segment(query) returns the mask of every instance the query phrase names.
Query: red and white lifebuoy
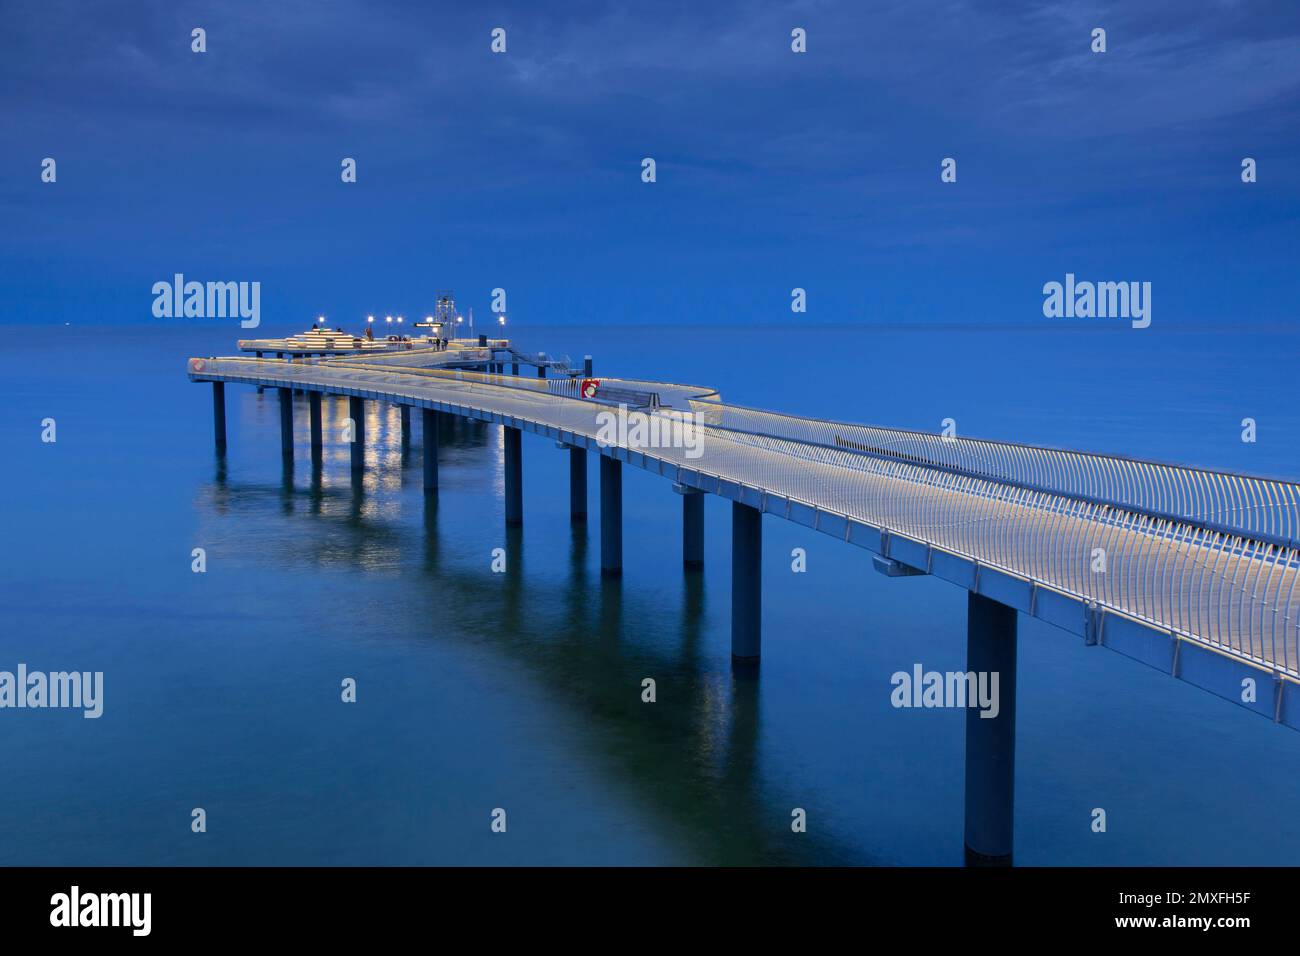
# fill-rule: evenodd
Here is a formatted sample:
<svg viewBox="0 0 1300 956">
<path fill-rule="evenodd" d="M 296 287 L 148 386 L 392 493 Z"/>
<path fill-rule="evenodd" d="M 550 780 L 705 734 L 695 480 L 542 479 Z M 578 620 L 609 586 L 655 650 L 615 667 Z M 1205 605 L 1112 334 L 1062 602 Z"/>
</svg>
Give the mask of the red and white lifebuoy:
<svg viewBox="0 0 1300 956">
<path fill-rule="evenodd" d="M 600 381 L 599 379 L 590 378 L 581 380 L 580 393 L 581 397 L 586 398 L 595 398 L 598 392 Z"/>
<path fill-rule="evenodd" d="M 205 363 L 203 359 L 199 358 L 192 358 L 189 363 L 190 371 L 192 373 L 202 373 L 205 368 Z"/>
</svg>

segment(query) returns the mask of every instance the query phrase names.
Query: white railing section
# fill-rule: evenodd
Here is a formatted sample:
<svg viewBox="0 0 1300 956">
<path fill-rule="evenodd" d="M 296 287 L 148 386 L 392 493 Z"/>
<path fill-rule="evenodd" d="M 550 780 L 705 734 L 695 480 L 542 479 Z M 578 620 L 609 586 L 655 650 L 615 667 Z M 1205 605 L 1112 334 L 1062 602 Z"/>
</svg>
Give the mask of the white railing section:
<svg viewBox="0 0 1300 956">
<path fill-rule="evenodd" d="M 1293 482 L 1115 456 L 871 426 L 830 422 L 711 402 L 692 402 L 692 408 L 718 427 L 838 448 L 1014 484 L 1168 518 L 1186 520 L 1230 534 L 1239 534 L 1291 548 L 1300 547 L 1300 485 Z"/>
</svg>

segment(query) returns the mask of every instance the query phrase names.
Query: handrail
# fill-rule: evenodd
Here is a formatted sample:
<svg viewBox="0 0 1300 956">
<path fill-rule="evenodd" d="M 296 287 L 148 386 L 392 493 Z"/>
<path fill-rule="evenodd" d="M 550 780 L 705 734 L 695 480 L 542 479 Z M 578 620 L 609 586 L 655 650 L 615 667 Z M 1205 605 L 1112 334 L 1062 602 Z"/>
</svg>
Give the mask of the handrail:
<svg viewBox="0 0 1300 956">
<path fill-rule="evenodd" d="M 690 403 L 710 425 L 756 435 L 811 442 L 998 481 L 1177 520 L 1191 521 L 1210 529 L 1247 536 L 1288 549 L 1300 546 L 1300 483 L 1120 456 L 881 427 L 819 420 L 711 401 Z"/>
</svg>

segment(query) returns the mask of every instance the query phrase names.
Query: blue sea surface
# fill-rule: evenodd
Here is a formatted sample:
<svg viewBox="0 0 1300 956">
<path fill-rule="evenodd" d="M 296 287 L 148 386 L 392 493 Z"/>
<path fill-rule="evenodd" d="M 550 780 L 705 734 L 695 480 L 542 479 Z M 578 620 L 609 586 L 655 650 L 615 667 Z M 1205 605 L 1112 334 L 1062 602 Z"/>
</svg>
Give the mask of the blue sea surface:
<svg viewBox="0 0 1300 956">
<path fill-rule="evenodd" d="M 0 710 L 0 864 L 961 864 L 964 712 L 892 708 L 890 677 L 896 670 L 964 668 L 965 592 L 935 578 L 889 579 L 873 572 L 869 553 L 772 517 L 764 519 L 763 663 L 757 676 L 733 672 L 729 656 L 730 504 L 708 498 L 704 573 L 682 570 L 680 500 L 662 478 L 625 467 L 623 579 L 601 580 L 597 522 L 575 530 L 568 519 L 567 456 L 538 436 L 524 436 L 524 528 L 508 532 L 503 521 L 500 429 L 461 422 L 442 436 L 441 490 L 433 508 L 422 494 L 420 426 L 404 454 L 397 409 L 369 403 L 367 481 L 359 496 L 348 481 L 348 450 L 329 427 L 323 476 L 314 486 L 306 446 L 306 399 L 297 399 L 298 458 L 290 476 L 281 469 L 277 396 L 228 385 L 229 452 L 223 465 L 213 453 L 211 387 L 186 380 L 187 357 L 231 353 L 241 331 L 230 322 L 109 328 L 55 325 L 7 336 L 1 355 L 0 669 L 104 671 L 104 715 L 95 721 L 63 710 Z M 1156 325 L 1141 331 L 1115 326 L 521 326 L 510 331 L 524 350 L 593 357 L 598 373 L 712 385 L 736 403 L 934 432 L 952 417 L 960 434 L 1099 450 L 1300 479 L 1300 406 L 1293 400 L 1298 336 L 1291 331 Z M 1015 838 L 1018 864 L 1300 864 L 1300 735 L 1143 665 L 1021 616 Z M 505 547 L 509 573 L 491 573 L 492 549 Z M 791 549 L 807 549 L 807 573 L 791 573 Z M 342 680 L 357 680 L 357 703 L 340 702 Z M 793 809 L 807 810 L 808 833 L 791 832 Z M 1258 442 L 1240 441 L 1245 417 L 1258 421 Z M 44 418 L 57 420 L 57 443 L 40 441 Z M 206 549 L 207 573 L 192 573 L 192 549 Z M 347 405 L 327 398 L 326 419 L 337 424 Z M 657 703 L 641 702 L 643 678 L 656 680 Z M 191 832 L 191 811 L 206 810 L 207 832 Z M 1092 832 L 1093 808 L 1106 810 L 1107 832 Z M 495 808 L 507 813 L 505 834 L 490 831 Z"/>
</svg>

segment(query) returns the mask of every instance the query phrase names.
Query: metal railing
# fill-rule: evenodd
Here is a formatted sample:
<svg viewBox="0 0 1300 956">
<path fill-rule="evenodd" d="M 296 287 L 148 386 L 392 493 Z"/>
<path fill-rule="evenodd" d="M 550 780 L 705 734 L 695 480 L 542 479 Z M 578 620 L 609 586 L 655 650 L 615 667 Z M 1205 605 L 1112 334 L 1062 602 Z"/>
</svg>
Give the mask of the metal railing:
<svg viewBox="0 0 1300 956">
<path fill-rule="evenodd" d="M 581 398 L 581 379 L 569 376 L 543 379 L 532 376 L 479 372 L 471 370 L 430 367 L 407 367 L 398 362 L 377 362 L 367 359 L 348 358 L 321 360 L 316 364 L 337 368 L 369 370 L 379 367 L 392 368 L 400 367 L 402 373 L 440 380 L 483 384 L 504 388 L 514 388 L 577 399 Z M 603 404 L 624 404 L 634 408 L 658 408 L 659 396 L 657 392 L 631 386 L 650 384 L 621 379 L 602 378 L 598 394 L 593 400 Z"/>
<path fill-rule="evenodd" d="M 693 401 L 690 406 L 709 424 L 722 428 L 836 448 L 1002 482 L 1174 520 L 1192 521 L 1207 528 L 1292 548 L 1300 546 L 1300 483 L 1117 456 L 880 427 L 823 421 L 715 402 Z"/>
</svg>

